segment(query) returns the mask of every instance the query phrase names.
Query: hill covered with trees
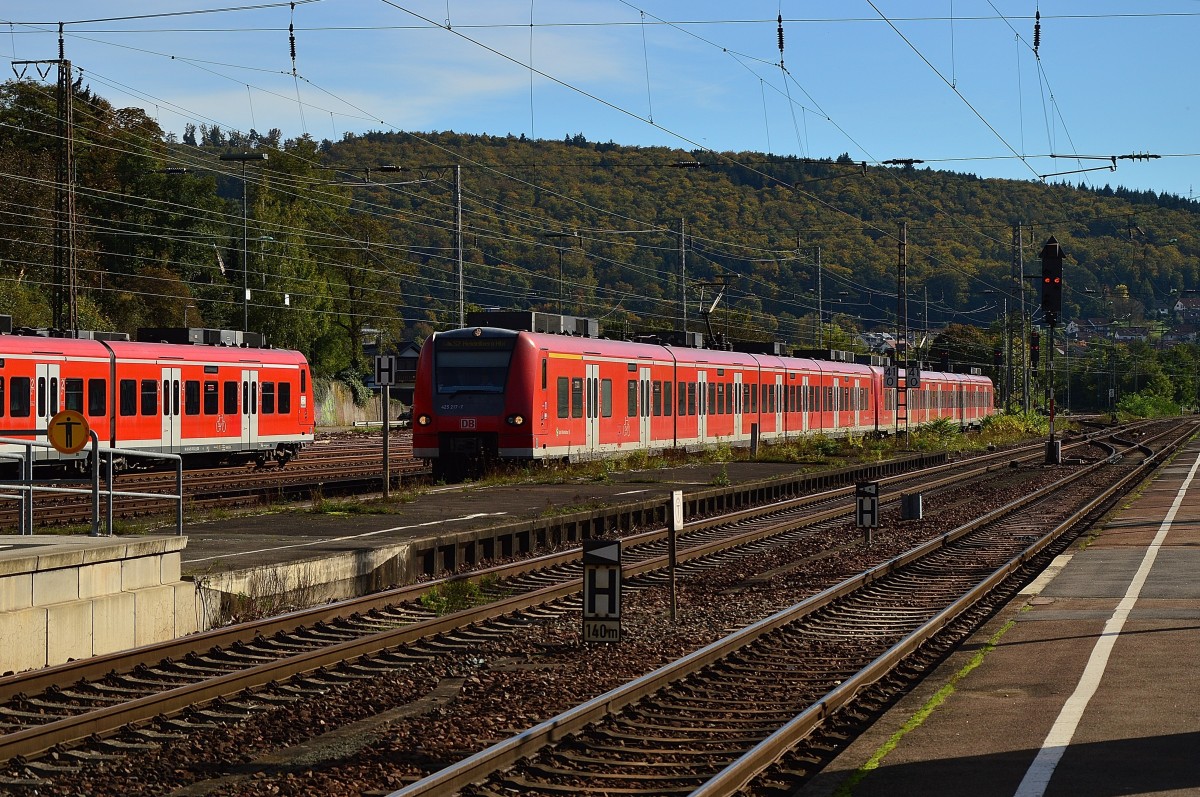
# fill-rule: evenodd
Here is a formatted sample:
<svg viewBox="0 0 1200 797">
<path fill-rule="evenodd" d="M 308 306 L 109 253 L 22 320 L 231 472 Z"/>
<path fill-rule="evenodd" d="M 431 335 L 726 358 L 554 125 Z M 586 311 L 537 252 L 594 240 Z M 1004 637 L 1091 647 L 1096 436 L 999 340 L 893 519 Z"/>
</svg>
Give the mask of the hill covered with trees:
<svg viewBox="0 0 1200 797">
<path fill-rule="evenodd" d="M 991 179 L 923 168 L 866 166 L 844 155 L 814 161 L 749 152 L 717 154 L 593 142 L 578 134 L 554 140 L 438 133 L 369 133 L 333 141 L 188 126 L 177 136 L 137 109 L 120 109 L 79 84 L 74 99 L 76 250 L 80 327 L 134 332 L 138 327 L 176 325 L 241 328 L 243 316 L 274 345 L 302 349 L 321 374 L 365 370 L 362 342 L 383 333 L 393 345 L 459 324 L 460 281 L 464 308 L 531 309 L 599 318 L 608 334 L 635 335 L 679 329 L 686 313 L 689 330 L 804 347 L 857 347 L 856 331 L 896 331 L 898 263 L 906 263 L 908 323 L 958 364 L 991 364 L 994 349 L 1007 349 L 1001 320 L 1008 311 L 1011 340 L 1022 353 L 1027 337 L 1013 320 L 1022 304 L 1037 324 L 1037 289 L 1018 292 L 1017 262 L 1036 275 L 1041 244 L 1053 234 L 1067 253 L 1063 318 L 1080 330 L 1070 350 L 1078 393 L 1103 405 L 1109 381 L 1124 395 L 1152 386 L 1181 404 L 1197 402 L 1195 346 L 1158 350 L 1170 332 L 1185 341 L 1190 327 L 1173 309 L 1200 284 L 1200 204 L 1180 197 L 1120 189 Z M 11 314 L 17 327 L 53 325 L 57 136 L 53 89 L 27 79 L 0 84 L 0 219 L 0 313 Z M 266 160 L 221 160 L 221 154 L 264 153 Z"/>
</svg>

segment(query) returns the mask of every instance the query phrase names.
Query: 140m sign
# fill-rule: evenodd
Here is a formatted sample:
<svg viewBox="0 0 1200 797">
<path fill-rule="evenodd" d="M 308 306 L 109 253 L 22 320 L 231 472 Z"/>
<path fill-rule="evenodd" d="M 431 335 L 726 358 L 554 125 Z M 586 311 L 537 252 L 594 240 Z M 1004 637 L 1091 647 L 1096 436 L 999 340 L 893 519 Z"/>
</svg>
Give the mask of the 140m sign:
<svg viewBox="0 0 1200 797">
<path fill-rule="evenodd" d="M 620 642 L 621 575 L 620 541 L 585 540 L 583 547 L 583 642 Z"/>
</svg>

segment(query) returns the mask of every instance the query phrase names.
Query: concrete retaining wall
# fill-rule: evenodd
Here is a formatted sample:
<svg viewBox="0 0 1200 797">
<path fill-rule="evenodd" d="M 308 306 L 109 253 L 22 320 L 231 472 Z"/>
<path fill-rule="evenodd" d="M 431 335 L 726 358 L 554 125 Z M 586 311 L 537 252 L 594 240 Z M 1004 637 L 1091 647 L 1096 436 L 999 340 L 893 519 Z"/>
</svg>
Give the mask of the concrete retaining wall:
<svg viewBox="0 0 1200 797">
<path fill-rule="evenodd" d="M 181 552 L 187 540 L 179 537 L 153 537 L 130 539 L 0 535 L 0 673 L 32 669 L 176 638 L 196 631 L 201 626 L 194 584 L 180 580 Z"/>
</svg>

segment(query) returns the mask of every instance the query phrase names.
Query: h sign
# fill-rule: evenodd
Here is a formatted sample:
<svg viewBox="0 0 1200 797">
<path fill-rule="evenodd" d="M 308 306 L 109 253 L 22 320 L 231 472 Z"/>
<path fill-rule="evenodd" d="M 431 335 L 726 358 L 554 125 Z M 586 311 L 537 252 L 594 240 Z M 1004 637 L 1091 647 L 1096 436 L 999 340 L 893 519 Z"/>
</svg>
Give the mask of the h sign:
<svg viewBox="0 0 1200 797">
<path fill-rule="evenodd" d="M 856 525 L 860 528 L 877 528 L 879 524 L 879 482 L 865 482 L 856 484 Z"/>
<path fill-rule="evenodd" d="M 388 355 L 376 355 L 375 360 L 374 381 L 377 386 L 391 386 L 394 382 L 395 373 L 396 369 L 395 364 L 395 357 Z"/>
<path fill-rule="evenodd" d="M 596 642 L 615 643 L 621 640 L 621 563 L 620 541 L 584 540 L 583 549 L 584 580 L 583 587 L 583 642 Z"/>
</svg>

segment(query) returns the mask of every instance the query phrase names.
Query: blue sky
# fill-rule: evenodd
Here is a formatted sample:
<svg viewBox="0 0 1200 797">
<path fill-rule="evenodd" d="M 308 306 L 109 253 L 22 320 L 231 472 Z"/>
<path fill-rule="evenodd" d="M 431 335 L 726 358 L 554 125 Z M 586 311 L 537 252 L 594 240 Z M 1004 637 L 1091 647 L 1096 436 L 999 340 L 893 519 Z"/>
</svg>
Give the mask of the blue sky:
<svg viewBox="0 0 1200 797">
<path fill-rule="evenodd" d="M 1046 157 L 1052 154 L 1106 156 L 1149 153 L 1165 156 L 1155 161 L 1119 160 L 1117 168 L 1048 178 L 1200 196 L 1200 98 L 1195 87 L 1200 11 L 1198 0 L 1076 1 L 944 0 L 933 2 L 635 0 L 313 0 L 288 4 L 220 2 L 56 0 L 52 3 L 10 3 L 0 20 L 0 49 L 9 60 L 49 59 L 57 56 L 57 21 L 66 22 L 66 53 L 94 90 L 120 106 L 144 106 L 167 130 L 181 132 L 188 122 L 335 139 L 366 130 L 454 131 L 557 139 L 580 133 L 592 141 L 822 157 L 848 153 L 856 160 L 922 159 L 927 166 L 1028 181 L 1056 172 L 1107 166 L 1109 161 Z M 780 67 L 776 18 L 784 16 L 784 72 Z M 1042 16 L 1038 58 L 1033 53 L 1035 10 Z M 295 78 L 289 46 L 289 23 L 295 26 Z M 165 14 L 143 19 L 87 20 Z"/>
</svg>

